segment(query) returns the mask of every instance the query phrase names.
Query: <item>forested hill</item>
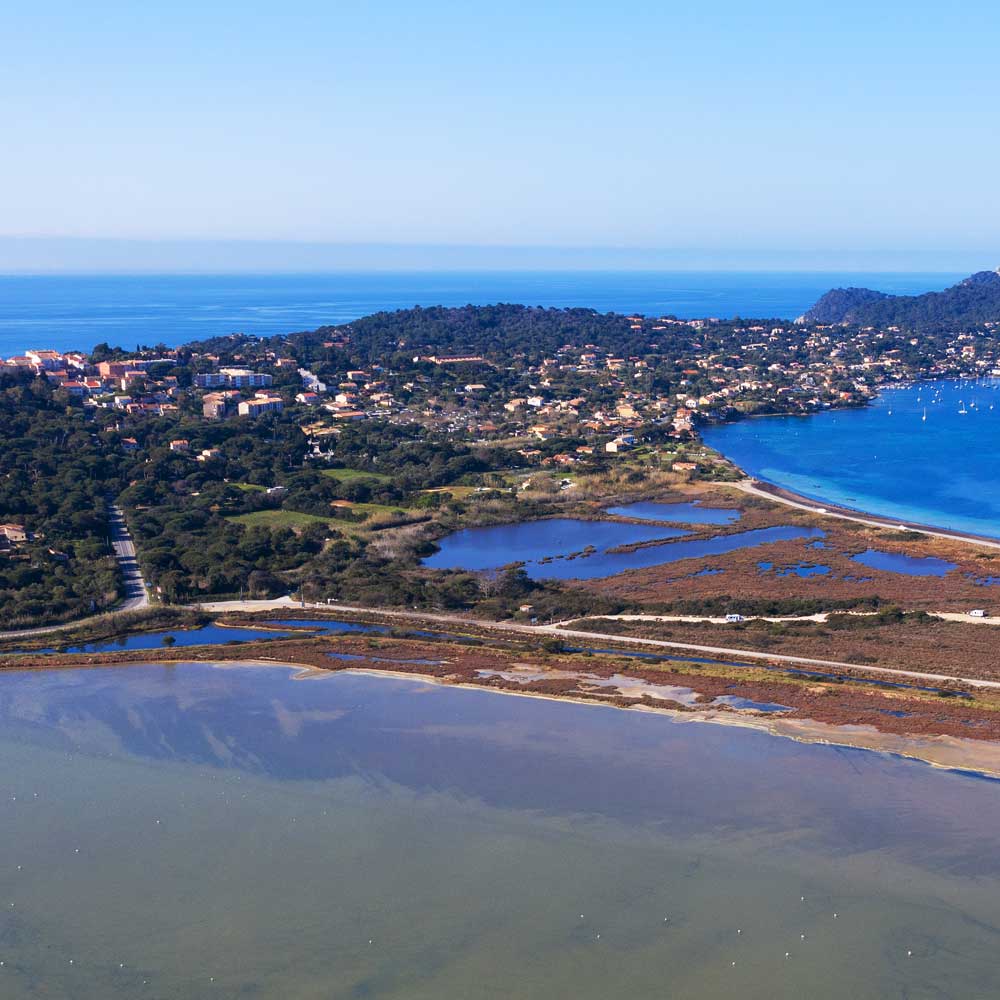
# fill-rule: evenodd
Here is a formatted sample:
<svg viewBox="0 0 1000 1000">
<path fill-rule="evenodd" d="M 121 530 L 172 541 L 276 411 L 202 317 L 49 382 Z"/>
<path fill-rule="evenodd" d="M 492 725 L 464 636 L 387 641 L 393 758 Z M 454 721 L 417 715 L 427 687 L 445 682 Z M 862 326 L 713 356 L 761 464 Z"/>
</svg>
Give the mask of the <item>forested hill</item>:
<svg viewBox="0 0 1000 1000">
<path fill-rule="evenodd" d="M 956 285 L 941 292 L 932 292 L 917 296 L 895 296 L 863 288 L 834 289 L 822 296 L 798 321 L 806 323 L 840 323 L 870 326 L 898 326 L 905 329 L 928 329 L 957 324 L 978 324 L 986 322 L 1000 321 L 1000 271 L 983 271 L 972 275 Z"/>
<path fill-rule="evenodd" d="M 681 336 L 690 341 L 690 329 L 682 326 L 670 326 L 655 331 L 647 323 L 640 326 L 628 317 L 612 313 L 604 314 L 585 308 L 557 309 L 508 304 L 483 306 L 413 308 L 401 311 L 376 313 L 340 327 L 323 327 L 311 334 L 295 335 L 288 339 L 307 338 L 335 339 L 347 335 L 356 353 L 370 360 L 384 359 L 398 353 L 455 355 L 474 354 L 486 356 L 521 355 L 531 358 L 550 356 L 563 346 L 596 345 L 608 352 L 628 356 L 652 342 L 664 345 Z"/>
</svg>

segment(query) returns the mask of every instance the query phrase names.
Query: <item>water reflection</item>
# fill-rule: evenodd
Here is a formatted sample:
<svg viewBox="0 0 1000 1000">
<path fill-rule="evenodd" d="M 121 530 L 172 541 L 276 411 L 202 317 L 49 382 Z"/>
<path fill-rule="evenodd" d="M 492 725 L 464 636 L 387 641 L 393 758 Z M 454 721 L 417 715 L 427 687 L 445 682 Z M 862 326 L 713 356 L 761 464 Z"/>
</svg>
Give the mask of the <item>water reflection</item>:
<svg viewBox="0 0 1000 1000">
<path fill-rule="evenodd" d="M 465 529 L 439 540 L 439 552 L 424 560 L 424 564 L 436 568 L 454 568 L 477 570 L 496 568 L 514 562 L 525 562 L 528 575 L 535 579 L 591 579 L 691 558 L 723 554 L 772 542 L 826 537 L 821 529 L 786 525 L 755 529 L 707 538 L 674 541 L 623 552 L 608 550 L 619 546 L 682 536 L 690 533 L 678 529 L 651 527 L 620 522 L 576 521 L 569 519 L 554 519 L 524 524 Z"/>
<path fill-rule="evenodd" d="M 518 698 L 350 673 L 298 682 L 287 669 L 187 665 L 5 674 L 0 685 L 0 811 L 5 837 L 0 899 L 16 904 L 0 913 L 3 995 L 91 998 L 220 996 L 436 998 L 571 996 L 595 1000 L 609 997 L 762 998 L 987 997 L 1000 989 L 995 958 L 1000 941 L 1000 786 L 877 754 L 798 744 L 757 733 L 605 708 Z"/>
</svg>

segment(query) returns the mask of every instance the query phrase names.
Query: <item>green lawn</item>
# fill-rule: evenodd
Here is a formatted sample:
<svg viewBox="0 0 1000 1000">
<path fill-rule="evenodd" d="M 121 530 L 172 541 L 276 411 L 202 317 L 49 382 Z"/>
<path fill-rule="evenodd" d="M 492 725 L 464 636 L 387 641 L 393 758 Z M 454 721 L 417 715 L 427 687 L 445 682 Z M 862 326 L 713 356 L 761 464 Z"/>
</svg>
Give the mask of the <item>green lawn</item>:
<svg viewBox="0 0 1000 1000">
<path fill-rule="evenodd" d="M 356 514 L 364 514 L 368 519 L 377 515 L 392 514 L 404 516 L 412 513 L 407 509 L 399 507 L 372 503 L 352 503 L 349 509 Z"/>
<path fill-rule="evenodd" d="M 266 487 L 257 484 L 245 483 L 232 483 L 228 484 L 231 485 L 238 489 L 245 491 L 264 491 Z"/>
<path fill-rule="evenodd" d="M 339 469 L 328 469 L 322 470 L 322 474 L 336 479 L 341 482 L 351 482 L 361 480 L 372 480 L 378 482 L 390 482 L 392 478 L 388 475 L 346 468 Z"/>
<path fill-rule="evenodd" d="M 228 519 L 238 523 L 252 526 L 303 528 L 315 522 L 328 523 L 330 519 L 306 513 L 282 510 L 263 510 L 235 516 Z"/>
<path fill-rule="evenodd" d="M 469 486 L 452 486 L 448 487 L 442 487 L 423 490 L 420 492 L 429 494 L 442 493 L 448 493 L 457 499 L 464 499 L 476 494 L 476 488 Z"/>
</svg>

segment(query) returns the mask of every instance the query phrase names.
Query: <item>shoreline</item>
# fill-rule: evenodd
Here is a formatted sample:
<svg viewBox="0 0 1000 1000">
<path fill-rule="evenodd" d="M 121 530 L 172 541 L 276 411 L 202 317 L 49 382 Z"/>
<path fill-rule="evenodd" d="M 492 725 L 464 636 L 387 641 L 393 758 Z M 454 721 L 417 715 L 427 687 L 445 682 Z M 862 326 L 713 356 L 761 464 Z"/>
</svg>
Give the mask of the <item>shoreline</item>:
<svg viewBox="0 0 1000 1000">
<path fill-rule="evenodd" d="M 222 670 L 252 667 L 282 668 L 291 672 L 290 680 L 318 680 L 343 674 L 393 679 L 436 686 L 630 712 L 636 711 L 669 718 L 672 722 L 732 726 L 803 744 L 845 748 L 895 756 L 942 770 L 1000 781 L 1000 742 L 959 738 L 943 734 L 928 736 L 887 733 L 867 725 L 851 724 L 838 725 L 807 718 L 795 719 L 776 714 L 733 709 L 699 708 L 684 710 L 646 703 L 621 706 L 610 700 L 539 691 L 513 689 L 453 680 L 429 674 L 361 666 L 333 668 L 302 662 L 256 656 L 242 660 L 204 659 L 166 660 L 151 658 L 105 663 L 66 663 L 4 668 L 29 671 L 166 666 L 203 665 Z"/>
<path fill-rule="evenodd" d="M 881 515 L 850 507 L 846 505 L 813 498 L 766 480 L 761 480 L 751 476 L 741 469 L 746 478 L 742 481 L 730 485 L 743 492 L 822 516 L 852 521 L 870 526 L 900 531 L 910 531 L 933 537 L 938 537 L 967 544 L 1000 549 L 1000 538 L 960 531 Z"/>
</svg>

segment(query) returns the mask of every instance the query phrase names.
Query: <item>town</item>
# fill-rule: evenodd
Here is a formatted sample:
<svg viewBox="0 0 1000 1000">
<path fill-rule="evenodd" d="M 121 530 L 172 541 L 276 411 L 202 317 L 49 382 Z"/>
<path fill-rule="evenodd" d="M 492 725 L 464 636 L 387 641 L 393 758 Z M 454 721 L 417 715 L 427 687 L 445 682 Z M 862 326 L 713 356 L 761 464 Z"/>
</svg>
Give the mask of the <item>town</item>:
<svg viewBox="0 0 1000 1000">
<path fill-rule="evenodd" d="M 90 408 L 113 411 L 124 450 L 138 446 L 127 431 L 149 418 L 257 419 L 291 409 L 317 456 L 336 457 L 323 443 L 345 423 L 365 420 L 418 425 L 478 442 L 503 442 L 527 461 L 570 465 L 628 451 L 643 439 L 691 441 L 700 424 L 764 413 L 808 413 L 827 408 L 863 405 L 884 386 L 920 378 L 989 376 L 1000 364 L 994 325 L 935 337 L 903 336 L 898 329 L 848 329 L 826 325 L 741 324 L 716 320 L 687 321 L 633 315 L 620 318 L 635 351 L 617 353 L 597 343 L 564 344 L 541 358 L 478 344 L 478 352 L 411 354 L 404 350 L 360 366 L 351 325 L 330 330 L 330 340 L 294 334 L 277 342 L 238 336 L 213 340 L 211 351 L 188 348 L 143 350 L 106 358 L 38 349 L 0 361 L 0 370 L 30 372 Z M 171 449 L 186 453 L 187 441 L 175 438 Z M 211 453 L 191 456 L 206 461 Z"/>
</svg>

